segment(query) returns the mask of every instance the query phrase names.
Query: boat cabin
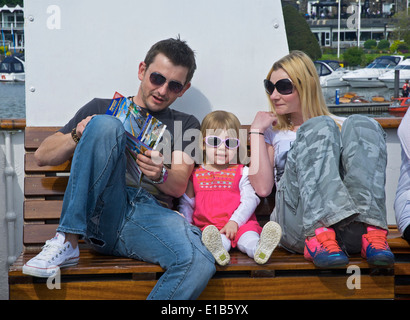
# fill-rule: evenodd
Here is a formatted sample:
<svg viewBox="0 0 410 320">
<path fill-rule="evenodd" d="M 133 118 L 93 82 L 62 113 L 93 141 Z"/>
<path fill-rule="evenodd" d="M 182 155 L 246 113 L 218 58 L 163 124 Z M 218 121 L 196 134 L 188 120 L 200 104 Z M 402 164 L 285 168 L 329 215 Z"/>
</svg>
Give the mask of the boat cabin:
<svg viewBox="0 0 410 320">
<path fill-rule="evenodd" d="M 7 56 L 0 64 L 0 81 L 23 81 L 25 80 L 25 76 L 24 61 L 23 59 L 16 56 Z"/>
</svg>

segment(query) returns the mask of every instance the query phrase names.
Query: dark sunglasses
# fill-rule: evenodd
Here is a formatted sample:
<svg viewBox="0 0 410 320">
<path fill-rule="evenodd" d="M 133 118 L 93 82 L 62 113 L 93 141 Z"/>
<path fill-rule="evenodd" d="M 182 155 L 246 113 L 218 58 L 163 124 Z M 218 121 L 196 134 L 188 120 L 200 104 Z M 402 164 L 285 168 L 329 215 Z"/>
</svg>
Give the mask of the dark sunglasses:
<svg viewBox="0 0 410 320">
<path fill-rule="evenodd" d="M 274 84 L 269 80 L 268 79 L 264 79 L 264 85 L 266 92 L 270 95 L 272 95 L 275 89 L 275 87 L 279 94 L 286 95 L 288 95 L 292 93 L 294 88 L 293 82 L 289 79 L 283 79 L 279 80 Z"/>
<path fill-rule="evenodd" d="M 167 80 L 162 74 L 155 72 L 151 73 L 151 74 L 149 78 L 151 83 L 154 85 L 158 86 L 162 86 Z M 168 82 L 168 87 L 170 91 L 176 94 L 180 93 L 183 89 L 184 85 L 177 81 L 174 81 L 172 80 Z"/>
<path fill-rule="evenodd" d="M 212 147 L 217 148 L 223 143 L 225 143 L 225 147 L 229 149 L 235 149 L 239 147 L 240 143 L 239 139 L 233 138 L 221 139 L 220 137 L 216 136 L 206 136 L 204 139 L 205 143 L 209 146 Z"/>
</svg>

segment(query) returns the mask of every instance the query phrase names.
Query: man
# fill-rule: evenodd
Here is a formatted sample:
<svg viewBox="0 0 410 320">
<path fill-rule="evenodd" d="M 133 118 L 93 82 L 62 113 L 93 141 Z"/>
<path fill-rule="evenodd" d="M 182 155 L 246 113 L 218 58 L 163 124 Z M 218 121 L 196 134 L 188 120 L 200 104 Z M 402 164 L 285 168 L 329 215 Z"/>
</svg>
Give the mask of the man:
<svg viewBox="0 0 410 320">
<path fill-rule="evenodd" d="M 409 95 L 410 88 L 409 84 L 409 80 L 407 79 L 406 79 L 404 84 L 402 88 L 403 93 L 403 97 L 408 97 Z"/>
<path fill-rule="evenodd" d="M 65 193 L 60 222 L 55 238 L 47 241 L 41 253 L 24 265 L 23 272 L 34 276 L 47 277 L 52 276 L 58 268 L 75 264 L 79 261 L 78 240 L 80 236 L 85 238 L 95 250 L 104 254 L 124 256 L 159 264 L 166 270 L 147 299 L 194 299 L 198 297 L 215 271 L 214 259 L 201 242 L 199 230 L 185 222 L 184 218 L 171 209 L 173 199 L 183 194 L 194 165 L 190 156 L 183 151 L 190 142 L 183 139 L 183 133 L 190 129 L 199 129 L 199 122 L 195 117 L 170 109 L 169 106 L 189 89 L 191 79 L 196 68 L 194 52 L 180 39 L 168 39 L 156 43 L 149 51 L 144 61 L 139 64 L 138 78 L 141 82 L 137 95 L 129 98 L 167 125 L 168 132 L 165 136 L 171 137 L 171 165 L 165 168 L 162 155 L 152 150 L 138 156 L 137 162 L 144 176 L 142 186 L 126 187 L 133 182 L 126 178 L 126 157 L 125 152 L 126 136 L 122 123 L 115 117 L 104 115 L 111 99 L 94 99 L 78 111 L 72 120 L 58 132 L 45 140 L 34 154 L 39 165 L 57 165 L 73 157 L 69 182 Z"/>
<path fill-rule="evenodd" d="M 404 116 L 398 128 L 397 134 L 401 143 L 401 161 L 400 174 L 397 188 L 394 205 L 396 221 L 398 229 L 404 238 L 410 243 L 410 111 L 408 110 Z"/>
</svg>

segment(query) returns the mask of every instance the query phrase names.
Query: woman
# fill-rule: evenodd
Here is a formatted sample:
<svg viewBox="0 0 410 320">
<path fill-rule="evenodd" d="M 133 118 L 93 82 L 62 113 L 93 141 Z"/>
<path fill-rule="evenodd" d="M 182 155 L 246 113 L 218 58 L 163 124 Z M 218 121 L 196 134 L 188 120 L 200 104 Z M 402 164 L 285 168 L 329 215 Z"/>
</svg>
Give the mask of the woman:
<svg viewBox="0 0 410 320">
<path fill-rule="evenodd" d="M 264 81 L 265 88 L 271 103 L 271 112 L 259 112 L 252 123 L 250 131 L 251 151 L 250 180 L 258 195 L 267 197 L 275 183 L 277 188 L 275 208 L 270 219 L 277 221 L 282 227 L 282 246 L 291 251 L 304 253 L 305 258 L 319 267 L 333 267 L 345 265 L 349 262 L 346 253 L 360 253 L 372 265 L 390 265 L 395 261 L 386 240 L 387 230 L 385 199 L 385 173 L 387 158 L 384 131 L 374 119 L 358 115 L 352 115 L 346 119 L 332 115 L 327 109 L 313 62 L 307 55 L 296 50 L 275 63 Z"/>
</svg>

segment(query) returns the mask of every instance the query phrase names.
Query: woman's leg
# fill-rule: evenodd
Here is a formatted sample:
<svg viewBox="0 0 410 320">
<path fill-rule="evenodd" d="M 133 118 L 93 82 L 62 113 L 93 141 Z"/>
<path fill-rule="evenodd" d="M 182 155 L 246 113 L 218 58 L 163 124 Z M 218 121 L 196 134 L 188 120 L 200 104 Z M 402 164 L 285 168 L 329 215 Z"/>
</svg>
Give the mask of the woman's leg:
<svg viewBox="0 0 410 320">
<path fill-rule="evenodd" d="M 288 153 L 285 171 L 278 185 L 275 210 L 277 219 L 283 230 L 281 243 L 287 249 L 302 253 L 304 249 L 304 242 L 307 236 L 315 236 L 315 230 L 321 227 L 329 227 L 343 220 L 353 219 L 357 212 L 348 191 L 345 186 L 339 173 L 341 145 L 340 131 L 334 120 L 326 116 L 312 118 L 305 122 L 298 130 L 297 137 Z"/>
<path fill-rule="evenodd" d="M 368 117 L 360 115 L 352 115 L 343 123 L 341 134 L 343 150 L 342 153 L 343 181 L 354 203 L 356 210 L 359 214 L 354 221 L 356 221 L 382 228 L 387 229 L 385 186 L 386 176 L 387 154 L 385 139 L 385 134 L 379 123 Z"/>
</svg>

